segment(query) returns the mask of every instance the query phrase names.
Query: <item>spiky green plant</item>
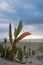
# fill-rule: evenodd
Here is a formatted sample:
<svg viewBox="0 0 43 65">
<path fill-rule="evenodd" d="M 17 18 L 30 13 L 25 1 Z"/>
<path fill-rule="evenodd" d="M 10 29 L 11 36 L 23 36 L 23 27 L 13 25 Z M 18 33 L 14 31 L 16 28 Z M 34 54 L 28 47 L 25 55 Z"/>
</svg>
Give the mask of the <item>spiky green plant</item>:
<svg viewBox="0 0 43 65">
<path fill-rule="evenodd" d="M 11 23 L 9 25 L 9 39 L 12 46 L 12 34 Z"/>
<path fill-rule="evenodd" d="M 6 45 L 7 42 L 7 38 L 4 38 L 4 42 Z"/>
<path fill-rule="evenodd" d="M 25 56 L 25 51 L 26 47 L 24 44 L 23 48 L 24 54 Z"/>
<path fill-rule="evenodd" d="M 18 59 L 21 61 L 23 61 L 23 52 L 22 48 L 18 48 Z"/>
<path fill-rule="evenodd" d="M 16 47 L 16 43 L 23 38 L 28 35 L 31 35 L 31 33 L 27 32 L 24 33 L 19 36 L 19 35 L 21 31 L 23 26 L 22 25 L 22 21 L 20 20 L 17 28 L 15 28 L 14 32 L 14 36 L 15 38 L 13 42 L 12 36 L 11 23 L 9 25 L 9 39 L 12 46 L 12 48 L 14 52 L 14 54 L 16 54 L 16 50 L 17 52 Z"/>
<path fill-rule="evenodd" d="M 39 46 L 38 51 L 43 52 L 43 46 Z"/>
<path fill-rule="evenodd" d="M 14 34 L 15 40 L 21 31 L 22 29 L 22 21 L 20 21 L 17 28 L 15 28 L 14 33 Z"/>
<path fill-rule="evenodd" d="M 0 44 L 0 52 L 2 55 L 3 48 L 2 44 Z"/>
<path fill-rule="evenodd" d="M 5 50 L 5 58 L 6 56 L 6 48 L 7 38 L 4 38 Z"/>
</svg>

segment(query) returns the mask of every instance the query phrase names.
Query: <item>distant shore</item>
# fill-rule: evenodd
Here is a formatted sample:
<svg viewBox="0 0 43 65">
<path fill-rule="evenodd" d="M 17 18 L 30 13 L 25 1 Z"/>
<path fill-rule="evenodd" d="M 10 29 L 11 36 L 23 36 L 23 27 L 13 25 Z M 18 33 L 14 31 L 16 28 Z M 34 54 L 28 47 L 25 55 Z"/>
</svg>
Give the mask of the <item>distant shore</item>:
<svg viewBox="0 0 43 65">
<path fill-rule="evenodd" d="M 43 42 L 20 42 L 16 43 L 17 48 L 18 47 L 22 47 L 22 49 L 25 44 L 26 48 L 30 48 L 28 47 L 32 48 L 36 48 L 43 47 Z M 8 42 L 6 45 L 6 46 L 11 48 L 11 44 Z M 4 45 L 4 44 L 3 43 L 3 45 Z"/>
<path fill-rule="evenodd" d="M 32 47 L 37 48 L 43 46 L 43 42 L 19 42 L 18 41 L 17 46 L 23 47 L 24 45 L 29 48 L 29 45 L 32 49 Z"/>
<path fill-rule="evenodd" d="M 43 42 L 19 42 L 16 44 L 24 45 L 28 44 L 33 45 L 43 45 Z"/>
</svg>

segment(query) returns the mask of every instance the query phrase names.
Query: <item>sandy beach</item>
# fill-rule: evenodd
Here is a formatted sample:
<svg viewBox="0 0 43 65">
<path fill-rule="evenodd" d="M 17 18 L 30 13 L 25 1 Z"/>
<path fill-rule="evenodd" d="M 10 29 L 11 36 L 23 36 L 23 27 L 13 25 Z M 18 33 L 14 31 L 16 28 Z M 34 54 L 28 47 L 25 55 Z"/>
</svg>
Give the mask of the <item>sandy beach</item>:
<svg viewBox="0 0 43 65">
<path fill-rule="evenodd" d="M 19 42 L 18 41 L 17 46 L 19 46 L 23 47 L 24 45 L 29 48 L 30 45 L 30 48 L 34 48 L 32 47 L 37 48 L 43 46 L 43 42 Z"/>
<path fill-rule="evenodd" d="M 43 62 L 41 62 L 33 58 L 29 58 L 27 59 L 27 63 L 25 64 L 16 63 L 14 60 L 14 62 L 3 60 L 5 59 L 0 58 L 0 65 L 43 65 Z M 32 61 L 32 63 L 28 63 L 31 61 Z"/>
<path fill-rule="evenodd" d="M 14 61 L 12 61 L 14 62 L 5 60 L 2 58 L 0 58 L 0 65 L 43 65 L 43 60 L 39 60 L 35 59 L 35 55 L 34 57 L 30 58 L 27 59 L 27 63 L 25 64 L 18 63 Z M 32 49 L 32 47 L 36 48 L 35 47 L 43 46 L 43 43 L 41 42 L 19 42 L 18 41 L 17 46 L 24 47 L 22 46 L 27 45 L 29 48 L 29 44 Z M 8 46 L 10 46 L 9 42 L 7 45 Z M 28 63 L 31 61 L 32 61 L 32 63 Z"/>
</svg>

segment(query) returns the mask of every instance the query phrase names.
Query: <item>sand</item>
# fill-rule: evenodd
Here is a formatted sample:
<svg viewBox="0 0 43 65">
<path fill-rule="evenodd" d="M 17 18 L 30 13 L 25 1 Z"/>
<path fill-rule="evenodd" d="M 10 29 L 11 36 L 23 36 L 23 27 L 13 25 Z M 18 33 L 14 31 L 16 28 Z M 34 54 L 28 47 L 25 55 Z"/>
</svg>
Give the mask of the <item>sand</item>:
<svg viewBox="0 0 43 65">
<path fill-rule="evenodd" d="M 39 61 L 40 60 L 35 59 L 35 57 L 31 58 L 29 58 L 27 59 L 27 63 L 25 64 L 16 63 L 15 61 L 13 62 L 4 60 L 3 58 L 0 58 L 0 65 L 43 65 L 43 60 Z M 34 47 L 34 48 L 37 47 L 37 49 L 40 45 L 43 46 L 43 43 L 39 42 L 35 43 L 37 42 L 21 42 L 17 43 L 17 46 L 23 47 L 25 45 L 29 47 L 29 44 L 31 48 Z M 9 42 L 7 45 L 9 46 Z M 29 62 L 33 61 L 32 62 L 32 63 Z"/>
<path fill-rule="evenodd" d="M 27 63 L 26 64 L 22 64 L 14 62 L 3 60 L 5 59 L 0 58 L 0 65 L 43 65 L 43 63 L 33 58 L 29 58 L 27 59 Z M 29 62 L 32 61 L 32 63 Z"/>
<path fill-rule="evenodd" d="M 39 48 L 40 45 L 43 46 L 43 42 L 19 42 L 18 41 L 17 46 L 22 46 L 27 45 L 30 46 L 28 45 L 33 46 L 38 46 Z"/>
</svg>

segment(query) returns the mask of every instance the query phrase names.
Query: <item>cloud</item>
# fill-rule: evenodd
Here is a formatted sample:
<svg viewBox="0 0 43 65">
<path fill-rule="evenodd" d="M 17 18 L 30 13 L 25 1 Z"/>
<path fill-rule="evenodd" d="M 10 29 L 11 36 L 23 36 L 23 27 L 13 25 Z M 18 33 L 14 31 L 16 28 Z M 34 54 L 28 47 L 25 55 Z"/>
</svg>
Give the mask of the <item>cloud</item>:
<svg viewBox="0 0 43 65">
<path fill-rule="evenodd" d="M 34 8 L 33 4 L 31 3 L 24 3 L 24 6 L 22 7 L 30 9 Z"/>
<path fill-rule="evenodd" d="M 22 30 L 20 34 L 25 33 L 23 32 L 27 32 L 26 31 L 31 33 L 31 36 L 28 36 L 23 39 L 27 39 L 31 37 L 31 39 L 34 38 L 32 39 L 37 39 L 35 38 L 39 39 L 37 38 L 42 39 L 43 37 L 43 29 L 42 31 L 43 27 L 43 24 L 33 24 L 29 25 L 24 25 Z M 9 25 L 7 24 L 0 24 L 0 32 L 1 30 L 0 34 L 0 38 L 4 39 L 2 38 L 6 37 L 9 38 Z M 16 26 L 15 27 L 13 23 L 12 26 L 12 34 L 14 39 L 14 29 Z M 16 25 L 17 25 L 17 24 L 16 23 Z M 42 28 L 41 29 L 41 27 L 42 27 Z M 1 35 L 2 35 L 2 36 L 1 37 Z"/>
<path fill-rule="evenodd" d="M 0 28 L 7 27 L 10 25 L 8 24 L 1 24 L 0 22 Z"/>
<path fill-rule="evenodd" d="M 24 25 L 23 29 L 22 29 L 21 33 L 26 32 L 26 31 L 31 32 L 32 35 L 40 35 L 38 36 L 43 35 L 43 29 L 42 31 L 43 27 L 43 24 L 32 24 L 30 25 Z"/>
<path fill-rule="evenodd" d="M 37 10 L 42 12 L 43 10 L 43 0 L 39 1 L 41 0 L 36 0 L 33 2 Z"/>
<path fill-rule="evenodd" d="M 12 22 L 8 19 L 4 18 L 0 18 L 0 23 L 5 23 L 3 24 L 7 23 L 5 24 Z"/>
<path fill-rule="evenodd" d="M 7 0 L 0 3 L 1 5 L 0 7 L 3 9 L 5 9 L 6 11 L 1 11 L 2 13 L 4 13 L 4 17 L 6 17 L 6 18 L 11 18 L 11 19 L 22 19 L 24 21 L 25 24 L 37 24 L 37 23 L 43 23 L 43 12 L 42 11 L 43 11 L 42 5 L 43 5 L 42 0 L 41 1 L 38 0 L 38 1 L 37 0 L 34 1 L 34 0 L 32 0 L 31 1 L 29 0 L 27 1 L 25 0 L 25 1 L 22 0 L 23 1 L 19 0 L 17 1 L 17 0 L 13 0 L 13 1 L 12 0 Z M 15 13 L 12 10 L 14 10 L 17 11 Z M 42 9 L 39 10 L 39 6 L 40 6 L 40 8 L 42 8 Z M 12 13 L 10 13 L 10 10 Z M 8 11 L 9 11 L 9 14 Z M 7 13 L 6 12 L 7 11 Z M 42 11 L 41 11 L 42 10 Z M 12 14 L 13 13 L 13 14 Z"/>
<path fill-rule="evenodd" d="M 2 32 L 4 33 L 0 33 L 0 39 L 3 39 L 7 37 L 8 39 L 8 32 Z"/>
<path fill-rule="evenodd" d="M 24 25 L 22 30 L 20 34 L 21 34 L 27 31 L 31 33 L 31 35 L 24 38 L 25 39 L 31 39 L 29 38 L 34 39 L 43 39 L 43 24 L 32 24 L 30 25 Z"/>
<path fill-rule="evenodd" d="M 4 39 L 6 36 L 9 40 L 9 24 L 6 23 L 2 24 L 4 23 L 0 23 L 0 39 Z M 14 25 L 12 23 L 12 35 L 13 33 L 14 34 L 14 29 Z M 14 39 L 14 37 L 15 36 L 13 34 L 13 37 Z"/>
<path fill-rule="evenodd" d="M 16 12 L 16 10 L 13 10 L 15 9 L 6 2 L 1 2 L 0 5 L 0 9 L 6 10 L 8 12 Z"/>
<path fill-rule="evenodd" d="M 9 27 L 9 24 L 4 24 L 0 23 L 0 33 L 8 32 L 9 28 L 8 30 Z"/>
<path fill-rule="evenodd" d="M 15 27 L 19 21 L 17 20 L 16 20 L 9 18 L 2 18 L 1 16 L 0 20 L 0 24 L 4 24 L 2 25 L 7 24 L 9 24 L 10 23 L 14 25 Z"/>
<path fill-rule="evenodd" d="M 32 33 L 32 37 L 35 36 L 33 37 L 39 36 L 37 37 L 42 36 L 43 38 L 43 1 L 41 0 L 42 1 L 38 0 L 0 0 L 0 33 L 2 33 L 3 35 L 2 39 L 4 36 L 5 35 L 3 34 L 8 35 L 8 28 L 9 23 L 12 23 L 12 30 L 13 32 L 11 33 L 14 33 L 13 29 L 14 31 L 14 29 L 18 24 L 19 20 L 23 20 L 23 26 L 24 26 L 21 32 L 22 33 L 26 31 L 28 31 Z M 4 31 L 4 34 L 3 33 Z M 6 34 L 6 33 L 7 33 L 7 34 Z"/>
</svg>

